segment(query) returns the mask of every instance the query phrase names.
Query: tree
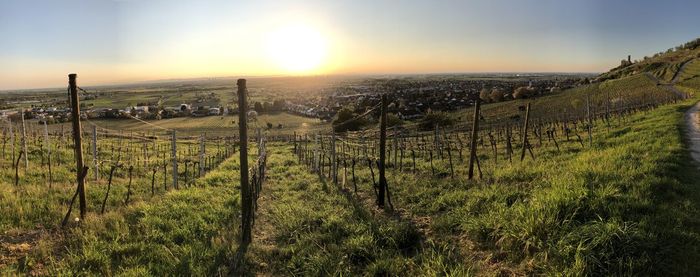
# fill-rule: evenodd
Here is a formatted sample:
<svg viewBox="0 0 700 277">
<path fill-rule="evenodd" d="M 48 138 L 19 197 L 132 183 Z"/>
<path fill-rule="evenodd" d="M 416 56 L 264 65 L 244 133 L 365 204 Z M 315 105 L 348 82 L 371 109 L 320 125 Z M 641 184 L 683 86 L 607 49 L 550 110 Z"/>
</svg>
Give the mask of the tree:
<svg viewBox="0 0 700 277">
<path fill-rule="evenodd" d="M 490 93 L 488 89 L 484 88 L 480 91 L 480 95 L 479 96 L 481 100 L 485 101 L 489 101 L 490 99 Z"/>
<path fill-rule="evenodd" d="M 260 114 L 261 113 L 264 111 L 263 105 L 259 102 L 255 102 L 254 105 L 254 110 Z"/>
<path fill-rule="evenodd" d="M 494 88 L 491 92 L 489 97 L 492 102 L 498 102 L 502 101 L 504 95 L 502 91 L 500 89 Z"/>
<path fill-rule="evenodd" d="M 441 112 L 431 112 L 426 115 L 420 122 L 419 127 L 420 129 L 425 131 L 434 129 L 437 124 L 442 127 L 446 126 L 450 126 L 454 124 L 454 120 L 445 113 Z"/>
<path fill-rule="evenodd" d="M 513 98 L 516 99 L 524 99 L 530 97 L 533 92 L 533 90 L 531 88 L 522 86 L 524 87 L 520 87 L 516 88 L 513 94 Z"/>
<path fill-rule="evenodd" d="M 285 101 L 283 100 L 274 100 L 273 103 L 273 107 L 275 111 L 283 111 L 285 109 L 286 105 Z"/>
<path fill-rule="evenodd" d="M 337 112 L 336 119 L 332 123 L 334 130 L 337 132 L 355 131 L 359 130 L 369 122 L 364 118 L 355 118 L 357 115 L 347 108 L 344 108 Z"/>
<path fill-rule="evenodd" d="M 264 102 L 263 105 L 263 110 L 269 112 L 275 111 L 274 110 L 274 108 L 272 103 L 268 102 Z"/>
<path fill-rule="evenodd" d="M 394 114 L 388 114 L 387 117 L 387 127 L 393 127 L 400 126 L 404 124 L 404 121 Z"/>
<path fill-rule="evenodd" d="M 272 129 L 273 128 L 273 124 L 269 122 L 266 123 L 267 129 Z"/>
</svg>

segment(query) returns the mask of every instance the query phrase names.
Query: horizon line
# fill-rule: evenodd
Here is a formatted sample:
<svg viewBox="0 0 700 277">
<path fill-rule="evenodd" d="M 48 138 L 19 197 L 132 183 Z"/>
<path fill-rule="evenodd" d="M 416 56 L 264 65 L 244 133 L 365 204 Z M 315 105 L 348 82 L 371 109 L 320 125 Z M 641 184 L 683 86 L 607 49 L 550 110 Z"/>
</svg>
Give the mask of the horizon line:
<svg viewBox="0 0 700 277">
<path fill-rule="evenodd" d="M 475 71 L 473 72 L 443 72 L 421 73 L 345 73 L 323 74 L 302 74 L 298 75 L 292 74 L 251 75 L 236 75 L 222 76 L 200 77 L 180 77 L 159 79 L 139 80 L 132 81 L 94 84 L 84 86 L 87 88 L 134 85 L 143 84 L 152 84 L 165 83 L 177 81 L 193 81 L 217 79 L 221 79 L 250 78 L 254 79 L 259 78 L 274 78 L 297 77 L 301 78 L 308 77 L 340 77 L 344 76 L 351 77 L 397 76 L 419 76 L 442 75 L 468 75 L 491 74 L 546 74 L 555 75 L 560 74 L 564 75 L 569 74 L 574 75 L 578 74 L 583 75 L 594 75 L 603 73 L 601 72 L 587 72 L 565 71 Z M 0 89 L 0 93 L 12 92 L 35 91 L 63 89 L 57 85 L 56 87 L 17 88 L 9 89 Z"/>
</svg>

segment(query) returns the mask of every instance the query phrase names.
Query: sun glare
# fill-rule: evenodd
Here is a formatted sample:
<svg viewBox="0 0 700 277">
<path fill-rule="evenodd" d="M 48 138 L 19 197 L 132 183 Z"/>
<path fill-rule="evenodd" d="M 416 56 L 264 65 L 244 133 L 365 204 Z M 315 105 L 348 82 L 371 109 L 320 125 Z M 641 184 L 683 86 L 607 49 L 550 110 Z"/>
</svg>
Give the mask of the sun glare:
<svg viewBox="0 0 700 277">
<path fill-rule="evenodd" d="M 305 25 L 288 25 L 270 32 L 267 44 L 267 49 L 268 55 L 271 60 L 279 69 L 288 73 L 294 73 L 299 74 L 317 72 L 323 64 L 327 53 L 327 46 L 325 38 L 317 30 Z"/>
</svg>

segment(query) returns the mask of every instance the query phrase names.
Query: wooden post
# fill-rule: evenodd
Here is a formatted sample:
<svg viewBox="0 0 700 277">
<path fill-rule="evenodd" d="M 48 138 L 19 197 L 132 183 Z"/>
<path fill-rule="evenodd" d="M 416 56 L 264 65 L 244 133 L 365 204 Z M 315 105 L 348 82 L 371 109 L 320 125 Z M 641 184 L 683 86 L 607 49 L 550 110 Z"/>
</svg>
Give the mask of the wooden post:
<svg viewBox="0 0 700 277">
<path fill-rule="evenodd" d="M 589 146 L 593 147 L 592 146 L 592 121 L 591 116 L 590 97 L 590 92 L 586 94 L 587 98 L 587 116 L 588 126 Z"/>
<path fill-rule="evenodd" d="M 474 163 L 477 157 L 477 152 L 476 154 L 477 147 L 476 142 L 477 144 L 478 129 L 480 114 L 480 104 L 481 100 L 476 98 L 475 103 L 475 107 L 473 120 L 472 127 L 472 131 L 470 139 L 470 157 L 469 162 L 468 179 L 472 180 L 474 171 Z"/>
<path fill-rule="evenodd" d="M 172 174 L 172 187 L 176 189 L 178 189 L 178 174 L 177 153 L 177 145 L 176 132 L 177 131 L 173 130 L 171 136 L 171 147 L 172 153 L 171 151 L 172 159 L 172 169 L 173 167 Z"/>
<path fill-rule="evenodd" d="M 204 134 L 200 136 L 199 155 L 199 161 L 198 172 L 198 176 L 201 176 L 202 172 L 204 170 L 204 166 L 205 146 L 205 136 Z"/>
<path fill-rule="evenodd" d="M 46 120 L 44 120 L 44 137 L 46 145 L 47 156 L 47 160 L 49 179 L 49 188 L 51 188 L 53 183 L 52 169 L 51 166 L 51 147 L 49 139 L 48 130 L 48 126 Z"/>
<path fill-rule="evenodd" d="M 524 123 L 524 127 L 523 136 L 522 134 L 523 141 L 521 155 L 521 161 L 523 161 L 524 160 L 526 148 L 530 147 L 527 138 L 528 127 L 529 121 L 530 103 L 528 103 L 526 109 L 525 119 Z"/>
<path fill-rule="evenodd" d="M 394 128 L 393 133 L 392 143 L 393 147 L 393 161 L 392 165 L 395 170 L 397 167 L 397 159 L 398 147 L 397 132 L 396 128 Z"/>
<path fill-rule="evenodd" d="M 241 244 L 249 244 L 252 240 L 251 235 L 252 221 L 252 197 L 249 185 L 247 147 L 248 140 L 247 129 L 247 98 L 246 79 L 237 79 L 238 93 L 239 115 L 240 158 L 240 176 L 241 198 L 241 210 L 242 216 L 241 227 L 242 229 Z"/>
<path fill-rule="evenodd" d="M 79 102 L 76 79 L 78 74 L 69 74 L 69 83 L 71 106 L 72 122 L 76 168 L 76 176 L 78 185 L 77 189 L 79 200 L 80 218 L 83 219 L 86 213 L 86 202 L 84 180 L 85 175 L 82 174 L 84 165 L 83 164 L 82 141 Z"/>
<path fill-rule="evenodd" d="M 337 173 L 338 169 L 336 161 L 337 160 L 336 151 L 335 132 L 336 131 L 332 130 L 331 142 L 330 147 L 331 145 L 331 165 L 332 179 L 334 183 L 334 185 L 338 186 L 338 182 Z"/>
<path fill-rule="evenodd" d="M 24 113 L 24 108 L 20 108 L 19 113 L 20 113 L 21 121 L 21 144 L 22 150 L 24 153 L 24 160 L 25 166 L 24 171 L 26 176 L 29 167 L 28 158 L 29 154 L 27 150 L 26 126 L 25 122 Z"/>
<path fill-rule="evenodd" d="M 10 139 L 10 142 L 12 150 L 12 162 L 14 163 L 16 155 L 16 151 L 15 146 L 16 142 L 15 138 L 13 125 L 11 120 L 9 120 Z"/>
<path fill-rule="evenodd" d="M 380 131 L 380 145 L 379 176 L 379 190 L 378 194 L 377 203 L 379 207 L 384 207 L 386 188 L 387 185 L 386 180 L 385 172 L 386 146 L 387 108 L 387 98 L 385 93 L 381 97 L 381 108 Z"/>
<path fill-rule="evenodd" d="M 99 171 L 98 162 L 97 141 L 97 127 L 93 125 L 92 142 L 93 162 L 93 169 L 95 181 L 96 183 L 99 179 Z"/>
</svg>

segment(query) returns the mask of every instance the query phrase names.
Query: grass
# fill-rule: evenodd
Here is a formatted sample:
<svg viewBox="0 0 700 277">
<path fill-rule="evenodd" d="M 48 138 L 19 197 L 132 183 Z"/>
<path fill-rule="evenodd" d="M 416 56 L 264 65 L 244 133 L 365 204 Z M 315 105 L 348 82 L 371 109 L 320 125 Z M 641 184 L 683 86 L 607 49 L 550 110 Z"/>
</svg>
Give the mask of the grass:
<svg viewBox="0 0 700 277">
<path fill-rule="evenodd" d="M 226 261 L 230 261 L 237 245 L 239 202 L 238 189 L 232 185 L 237 183 L 238 161 L 232 158 L 223 163 L 218 169 L 197 180 L 193 187 L 169 191 L 148 201 L 135 201 L 130 205 L 111 210 L 103 215 L 91 213 L 81 225 L 70 229 L 61 235 L 44 236 L 34 250 L 17 264 L 4 269 L 6 275 L 21 272 L 31 272 L 50 275 L 162 275 L 210 275 L 225 274 L 227 269 Z M 52 248 L 67 249 L 53 252 Z"/>
<path fill-rule="evenodd" d="M 581 117 L 586 114 L 587 95 L 590 95 L 591 109 L 592 114 L 599 114 L 605 111 L 608 107 L 612 110 L 636 104 L 640 102 L 648 102 L 654 99 L 665 99 L 674 95 L 669 91 L 657 86 L 652 80 L 643 74 L 636 75 L 582 86 L 560 92 L 531 99 L 522 99 L 482 105 L 481 113 L 488 122 L 499 124 L 510 121 L 519 122 L 520 118 L 514 120 L 510 119 L 515 116 L 525 117 L 519 107 L 531 103 L 531 118 L 537 118 L 567 117 L 572 118 Z M 461 122 L 468 120 L 473 116 L 473 108 L 469 108 L 452 114 Z"/>
<path fill-rule="evenodd" d="M 441 243 L 425 237 L 413 222 L 392 217 L 355 200 L 350 192 L 327 183 L 298 163 L 292 152 L 291 146 L 273 148 L 270 163 L 269 180 L 265 187 L 271 200 L 263 210 L 259 224 L 269 224 L 267 238 L 269 245 L 253 249 L 249 259 L 253 265 L 266 264 L 265 271 L 274 275 L 314 276 L 341 275 L 367 275 L 374 276 L 407 274 L 416 276 L 445 275 L 463 276 L 472 273 L 472 268 L 459 263 L 459 257 L 451 244 Z"/>
<path fill-rule="evenodd" d="M 211 136 L 232 136 L 238 134 L 238 118 L 236 114 L 232 116 L 183 117 L 148 121 L 150 123 L 166 129 L 176 130 L 179 136 L 198 136 L 204 134 Z M 282 134 L 289 135 L 296 131 L 303 132 L 313 132 L 330 125 L 319 120 L 320 119 L 299 116 L 290 114 L 283 112 L 278 113 L 267 113 L 258 115 L 257 120 L 251 123 L 252 127 L 267 129 L 267 123 L 271 123 L 273 127 L 270 132 L 276 134 Z M 143 133 L 150 134 L 153 132 L 162 133 L 162 129 L 144 124 L 141 122 L 131 119 L 96 119 L 90 121 L 99 127 L 115 130 L 122 130 L 126 133 Z M 62 124 L 55 124 L 51 126 L 51 130 L 59 130 Z M 64 130 L 70 130 L 70 123 L 63 123 Z M 283 128 L 277 128 L 280 123 Z"/>
<path fill-rule="evenodd" d="M 576 141 L 560 141 L 561 152 L 547 142 L 535 149 L 536 160 L 494 163 L 488 148 L 479 148 L 484 179 L 466 181 L 466 165 L 457 162 L 455 179 L 402 172 L 391 166 L 388 179 L 396 211 L 374 209 L 369 169 L 357 170 L 359 194 L 350 193 L 350 182 L 336 187 L 300 165 L 288 144 L 270 144 L 269 170 L 256 223 L 256 237 L 246 256 L 244 272 L 277 275 L 454 275 L 667 275 L 694 276 L 700 271 L 700 177 L 696 163 L 691 160 L 683 138 L 683 112 L 700 97 L 630 115 L 623 120 L 613 120 L 609 130 L 599 121 L 594 129 L 592 147 L 583 147 Z M 36 273 L 54 275 L 221 275 L 238 273 L 231 266 L 238 244 L 238 161 L 234 156 L 189 187 L 135 200 L 125 207 L 117 199 L 110 211 L 101 217 L 93 213 L 79 226 L 42 237 L 25 257 L 1 269 L 2 274 Z M 604 83 L 597 87 L 597 92 L 630 83 L 642 84 L 634 91 L 647 91 L 649 79 L 623 79 L 625 83 Z M 8 202 L 13 208 L 2 213 L 15 213 L 29 206 Z M 4 178 L 3 201 L 14 198 Z M 447 172 L 447 161 L 437 160 L 438 173 Z M 430 172 L 428 162 L 421 159 L 418 163 L 421 172 Z M 144 195 L 144 186 L 140 183 L 137 195 Z M 45 204 L 65 201 L 47 198 Z M 696 88 L 684 87 L 685 91 L 698 93 Z M 37 186 L 31 193 L 38 195 L 42 187 Z M 44 210 L 40 205 L 31 214 Z"/>
<path fill-rule="evenodd" d="M 0 235 L 7 232 L 20 233 L 37 229 L 56 229 L 63 218 L 71 198 L 75 191 L 75 164 L 70 140 L 51 136 L 53 185 L 49 184 L 48 168 L 45 164 L 45 148 L 41 147 L 43 136 L 39 139 L 28 138 L 29 166 L 26 172 L 23 159 L 19 164 L 19 184 L 15 186 L 15 171 L 12 163 L 11 144 L 6 145 L 5 157 L 0 160 L 0 213 L 7 216 L 0 217 Z M 159 141 L 158 146 L 161 150 L 157 156 L 153 152 L 152 145 L 148 143 L 148 167 L 143 159 L 141 142 L 124 140 L 120 155 L 119 153 L 119 139 L 100 138 L 98 142 L 101 179 L 95 182 L 92 167 L 86 177 L 86 198 L 88 205 L 88 212 L 99 212 L 105 196 L 110 168 L 119 155 L 123 165 L 115 170 L 109 197 L 106 203 L 106 211 L 125 206 L 128 181 L 128 166 L 134 166 L 130 203 L 151 200 L 151 181 L 154 176 L 155 194 L 163 194 L 165 187 L 172 188 L 172 169 L 168 168 L 167 176 L 162 169 L 162 164 L 167 163 L 170 168 L 170 142 Z M 197 160 L 198 149 L 193 149 L 188 141 L 180 140 L 178 169 L 180 185 L 186 187 L 184 158 Z M 215 155 L 219 151 L 226 150 L 217 142 L 209 141 L 204 145 L 208 148 L 207 157 Z M 93 167 L 92 153 L 87 145 L 88 141 L 84 140 L 84 161 L 86 166 Z M 193 165 L 189 162 L 188 183 L 194 179 Z M 77 200 L 72 215 L 78 216 Z M 152 176 L 151 168 L 158 166 L 156 174 Z M 17 152 L 20 148 L 19 138 L 15 146 Z M 167 152 L 166 161 L 160 156 Z"/>
<path fill-rule="evenodd" d="M 635 114 L 622 123 L 614 122 L 609 133 L 605 128 L 596 128 L 594 148 L 581 148 L 576 142 L 562 143 L 562 154 L 551 146 L 536 149 L 536 161 L 493 164 L 488 147 L 481 150 L 482 167 L 486 170 L 484 180 L 470 181 L 461 178 L 442 180 L 393 171 L 389 178 L 396 205 L 417 215 L 432 218 L 431 228 L 437 237 L 449 240 L 465 237 L 477 246 L 476 250 L 464 248 L 463 253 L 485 251 L 487 258 L 475 256 L 477 268 L 495 273 L 585 275 L 692 275 L 699 272 L 700 226 L 698 204 L 700 200 L 699 173 L 683 141 L 683 112 L 698 98 L 674 105 L 668 105 L 649 112 Z M 466 176 L 465 165 L 457 168 L 456 176 Z M 365 172 L 361 174 L 362 183 L 371 180 Z M 495 263 L 499 265 L 494 269 L 489 266 Z"/>
<path fill-rule="evenodd" d="M 682 74 L 679 78 L 679 85 L 687 87 L 696 88 L 700 88 L 700 59 L 696 59 L 689 63 L 685 68 Z"/>
</svg>

